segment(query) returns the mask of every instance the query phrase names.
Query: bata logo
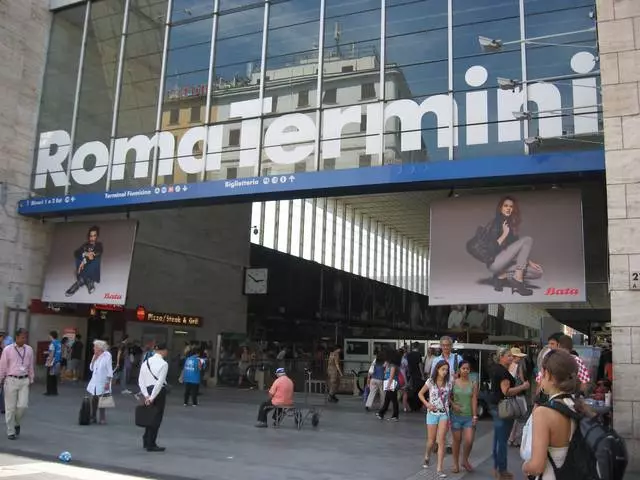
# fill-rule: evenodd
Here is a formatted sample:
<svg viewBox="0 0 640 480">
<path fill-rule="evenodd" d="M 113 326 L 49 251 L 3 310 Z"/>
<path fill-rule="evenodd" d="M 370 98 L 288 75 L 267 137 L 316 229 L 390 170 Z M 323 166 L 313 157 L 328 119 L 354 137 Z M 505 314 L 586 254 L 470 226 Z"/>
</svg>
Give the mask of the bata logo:
<svg viewBox="0 0 640 480">
<path fill-rule="evenodd" d="M 489 111 L 493 112 L 491 123 L 496 117 L 497 142 L 522 141 L 522 121 L 514 119 L 514 113 L 524 110 L 525 97 L 520 87 L 514 90 L 486 89 L 489 73 L 484 66 L 473 66 L 466 71 L 465 80 L 471 91 L 453 98 L 446 94 L 429 96 L 420 103 L 407 99 L 323 110 L 321 159 L 332 159 L 341 157 L 343 135 L 360 131 L 362 116 L 366 114 L 366 133 L 358 147 L 371 155 L 380 155 L 382 146 L 380 140 L 383 121 L 387 129 L 400 131 L 400 145 L 392 145 L 395 151 L 408 152 L 424 150 L 422 120 L 425 115 L 435 115 L 438 131 L 425 134 L 435 135 L 438 148 L 447 148 L 458 144 L 459 130 L 465 129 L 466 146 L 490 144 Z M 90 185 L 103 180 L 107 174 L 113 182 L 125 180 L 125 163 L 133 166 L 133 179 L 150 179 L 152 175 L 165 176 L 174 174 L 174 164 L 187 175 L 220 170 L 225 149 L 225 125 L 216 124 L 186 129 L 177 145 L 173 133 L 163 131 L 151 136 L 139 135 L 129 138 L 117 138 L 108 146 L 99 141 L 86 142 L 71 151 L 71 139 L 68 132 L 61 130 L 45 132 L 40 135 L 35 172 L 34 189 L 45 188 L 49 177 L 55 187 L 67 185 L 68 162 L 70 157 L 70 178 L 78 185 Z M 292 113 L 279 116 L 269 122 L 262 139 L 259 116 L 263 112 L 271 112 L 273 98 L 265 97 L 261 106 L 259 99 L 229 103 L 229 118 L 241 120 L 239 167 L 256 167 L 259 162 L 261 144 L 267 157 L 275 164 L 293 164 L 306 159 L 314 153 L 316 131 L 315 114 Z M 564 136 L 563 120 L 568 117 L 562 113 L 572 112 L 573 134 L 586 134 L 599 132 L 598 117 L 594 112 L 598 103 L 596 77 L 588 77 L 564 81 L 571 84 L 572 99 L 563 99 L 560 89 L 551 83 L 542 82 L 529 85 L 527 91 L 528 101 L 537 105 L 533 134 L 543 138 Z M 571 68 L 578 74 L 588 76 L 595 66 L 595 57 L 590 52 L 579 52 L 571 59 Z M 458 119 L 458 100 L 465 100 L 465 119 Z M 206 154 L 194 154 L 195 146 L 201 143 L 207 145 Z M 157 165 L 153 165 L 154 149 L 159 153 Z M 348 138 L 349 149 L 354 150 L 354 138 Z M 453 132 L 449 129 L 451 117 L 454 125 Z M 572 109 L 565 108 L 572 100 Z"/>
<path fill-rule="evenodd" d="M 105 293 L 103 299 L 106 300 L 122 300 L 122 296 L 121 294 L 113 293 Z"/>
<path fill-rule="evenodd" d="M 548 288 L 545 292 L 544 296 L 578 296 L 580 292 L 579 289 L 573 288 L 560 289 L 554 288 Z"/>
</svg>

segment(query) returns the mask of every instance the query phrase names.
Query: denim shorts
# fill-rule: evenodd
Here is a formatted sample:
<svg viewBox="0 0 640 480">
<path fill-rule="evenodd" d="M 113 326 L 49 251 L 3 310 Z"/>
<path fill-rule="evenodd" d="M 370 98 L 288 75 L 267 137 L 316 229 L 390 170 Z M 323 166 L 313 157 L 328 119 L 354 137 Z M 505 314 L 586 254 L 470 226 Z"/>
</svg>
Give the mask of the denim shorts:
<svg viewBox="0 0 640 480">
<path fill-rule="evenodd" d="M 453 431 L 457 431 L 465 429 L 472 428 L 473 426 L 473 416 L 464 416 L 452 415 L 451 420 L 451 428 Z"/>
<path fill-rule="evenodd" d="M 448 421 L 449 417 L 446 413 L 436 413 L 428 412 L 426 416 L 426 424 L 429 425 L 437 425 L 442 421 Z"/>
</svg>

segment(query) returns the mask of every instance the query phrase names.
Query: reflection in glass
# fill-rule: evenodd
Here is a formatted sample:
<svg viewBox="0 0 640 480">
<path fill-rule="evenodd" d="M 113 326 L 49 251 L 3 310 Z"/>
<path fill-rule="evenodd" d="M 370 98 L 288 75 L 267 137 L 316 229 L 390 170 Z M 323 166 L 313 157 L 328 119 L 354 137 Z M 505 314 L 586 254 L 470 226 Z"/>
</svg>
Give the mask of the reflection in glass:
<svg viewBox="0 0 640 480">
<path fill-rule="evenodd" d="M 117 138 L 130 137 L 141 134 L 151 137 L 156 127 L 156 116 L 162 64 L 162 50 L 164 41 L 166 2 L 158 2 L 152 3 L 148 0 L 131 0 L 128 24 L 128 32 L 125 47 L 122 82 L 116 134 Z M 112 168 L 112 188 L 117 189 L 148 185 L 151 173 L 153 160 L 153 152 L 151 148 L 145 151 L 114 149 L 114 162 Z"/>
<path fill-rule="evenodd" d="M 81 5 L 61 11 L 53 17 L 46 68 L 46 79 L 44 83 L 39 112 L 38 133 L 38 139 L 41 133 L 58 130 L 62 130 L 71 135 L 72 119 L 77 77 L 77 65 L 79 64 L 86 5 Z M 60 168 L 48 175 L 43 174 L 34 175 L 33 184 L 39 194 L 51 196 L 63 193 L 67 178 L 66 167 L 69 161 L 68 156 L 66 161 L 62 163 Z M 56 154 L 64 155 L 70 148 L 70 138 L 65 137 L 58 147 Z M 52 154 L 47 144 L 43 142 L 43 150 L 36 148 L 35 157 L 46 158 Z M 55 177 L 55 186 L 51 176 Z"/>
<path fill-rule="evenodd" d="M 292 0 L 287 2 L 273 4 L 270 10 L 265 77 L 265 97 L 271 104 L 271 109 L 266 114 L 297 112 L 308 116 L 309 120 L 301 119 L 303 125 L 315 125 L 316 111 L 310 109 L 316 106 L 318 66 L 319 17 L 319 2 L 309 2 L 305 0 Z M 310 171 L 315 170 L 315 156 L 312 151 L 309 155 L 302 156 L 296 161 L 281 162 L 280 155 L 269 155 L 269 149 L 273 150 L 273 142 L 269 148 L 265 139 L 265 149 L 262 153 L 261 167 L 283 174 Z M 276 136 L 272 134 L 272 140 L 276 140 L 277 144 L 296 143 L 294 138 L 292 143 L 286 140 L 287 134 Z M 272 122 L 271 118 L 266 118 L 264 124 L 266 129 Z M 304 126 L 302 130 L 298 129 L 302 137 L 307 137 Z M 291 131 L 295 132 L 297 122 L 292 122 Z M 317 135 L 314 130 L 312 140 Z M 296 147 L 284 147 L 290 149 Z"/>
<path fill-rule="evenodd" d="M 72 180 L 69 192 L 74 193 L 92 191 L 103 191 L 106 186 L 106 179 L 113 114 L 113 104 L 115 96 L 119 54 L 124 14 L 124 0 L 114 0 L 111 1 L 92 2 L 88 27 L 78 113 L 77 127 L 74 148 L 77 149 L 86 142 L 95 141 L 101 142 L 105 147 L 100 149 L 99 159 L 89 154 L 84 160 L 78 157 L 78 163 L 72 166 Z"/>
<path fill-rule="evenodd" d="M 380 164 L 380 140 L 370 140 L 367 147 L 361 128 L 362 116 L 366 114 L 366 103 L 375 102 L 382 97 L 379 72 L 380 64 L 380 23 L 381 19 L 380 2 L 375 0 L 344 1 L 340 0 L 327 0 L 324 36 L 324 56 L 322 104 L 328 109 L 323 113 L 322 132 L 323 144 L 321 148 L 321 166 L 325 165 L 325 160 L 336 159 L 328 164 L 337 169 L 356 168 L 361 155 L 372 154 L 374 166 Z M 379 136 L 379 124 L 371 135 Z M 346 110 L 343 106 L 352 106 Z"/>
</svg>

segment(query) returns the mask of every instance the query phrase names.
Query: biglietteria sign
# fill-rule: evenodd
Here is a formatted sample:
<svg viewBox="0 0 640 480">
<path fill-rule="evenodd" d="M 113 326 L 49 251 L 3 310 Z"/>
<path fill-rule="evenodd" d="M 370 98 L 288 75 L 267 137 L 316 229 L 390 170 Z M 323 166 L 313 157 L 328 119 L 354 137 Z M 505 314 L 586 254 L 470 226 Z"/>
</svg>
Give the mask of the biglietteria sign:
<svg viewBox="0 0 640 480">
<path fill-rule="evenodd" d="M 491 91 L 482 88 L 487 83 L 488 71 L 484 66 L 473 66 L 466 71 L 465 80 L 471 91 L 464 94 L 466 104 L 464 126 L 458 128 L 458 103 L 450 95 L 433 95 L 420 103 L 407 99 L 323 110 L 321 159 L 339 158 L 341 154 L 341 139 L 344 128 L 349 125 L 361 125 L 362 114 L 366 114 L 366 136 L 362 144 L 367 154 L 380 155 L 382 146 L 380 140 L 382 125 L 393 119 L 399 121 L 400 151 L 409 152 L 423 149 L 422 117 L 430 113 L 437 119 L 437 146 L 442 149 L 458 144 L 459 128 L 465 128 L 466 145 L 489 144 L 489 116 L 490 102 L 497 113 L 498 142 L 522 141 L 521 121 L 514 119 L 514 113 L 524 111 L 524 96 L 520 89 Z M 62 130 L 45 132 L 40 135 L 35 174 L 34 189 L 46 187 L 48 176 L 56 187 L 65 187 L 70 180 L 80 185 L 92 185 L 109 176 L 111 181 L 125 180 L 125 162 L 131 152 L 135 154 L 133 179 L 151 179 L 152 173 L 162 176 L 172 175 L 176 166 L 188 175 L 220 170 L 225 146 L 222 124 L 194 127 L 186 130 L 177 144 L 173 133 L 161 131 L 152 136 L 143 135 L 114 139 L 110 146 L 98 140 L 79 145 L 72 153 L 70 133 Z M 261 106 L 258 99 L 230 103 L 230 118 L 241 120 L 239 167 L 256 167 L 259 162 L 261 145 L 269 159 L 276 164 L 294 164 L 304 160 L 314 153 L 317 126 L 313 117 L 300 113 L 285 114 L 271 121 L 262 138 L 259 117 L 262 112 L 271 111 L 272 97 L 265 97 Z M 528 85 L 527 100 L 537 105 L 537 136 L 544 138 L 564 136 L 563 118 L 572 117 L 574 135 L 599 132 L 597 109 L 598 102 L 596 77 L 569 80 L 572 99 L 565 99 L 557 86 L 544 82 Z M 595 57 L 589 52 L 580 52 L 571 59 L 571 67 L 577 74 L 586 75 L 595 67 Z M 201 143 L 206 145 L 206 153 L 195 155 L 194 148 Z M 69 156 L 71 158 L 69 177 L 67 176 Z M 153 158 L 159 159 L 154 169 Z M 449 128 L 453 119 L 453 131 Z"/>
</svg>

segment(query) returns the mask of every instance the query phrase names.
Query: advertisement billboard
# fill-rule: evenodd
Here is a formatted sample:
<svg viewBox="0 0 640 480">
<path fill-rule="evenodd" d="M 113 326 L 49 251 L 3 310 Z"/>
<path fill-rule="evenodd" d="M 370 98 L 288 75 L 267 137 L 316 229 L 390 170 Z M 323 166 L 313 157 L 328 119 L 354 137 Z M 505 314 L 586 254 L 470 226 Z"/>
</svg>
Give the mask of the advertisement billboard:
<svg viewBox="0 0 640 480">
<path fill-rule="evenodd" d="M 572 190 L 535 191 L 450 198 L 431 205 L 429 285 L 429 303 L 434 305 L 578 302 L 586 300 L 581 192 Z"/>
<path fill-rule="evenodd" d="M 125 220 L 93 223 L 82 222 L 58 223 L 55 228 L 44 283 L 42 302 L 121 305 L 125 304 L 137 225 L 137 221 Z"/>
</svg>

